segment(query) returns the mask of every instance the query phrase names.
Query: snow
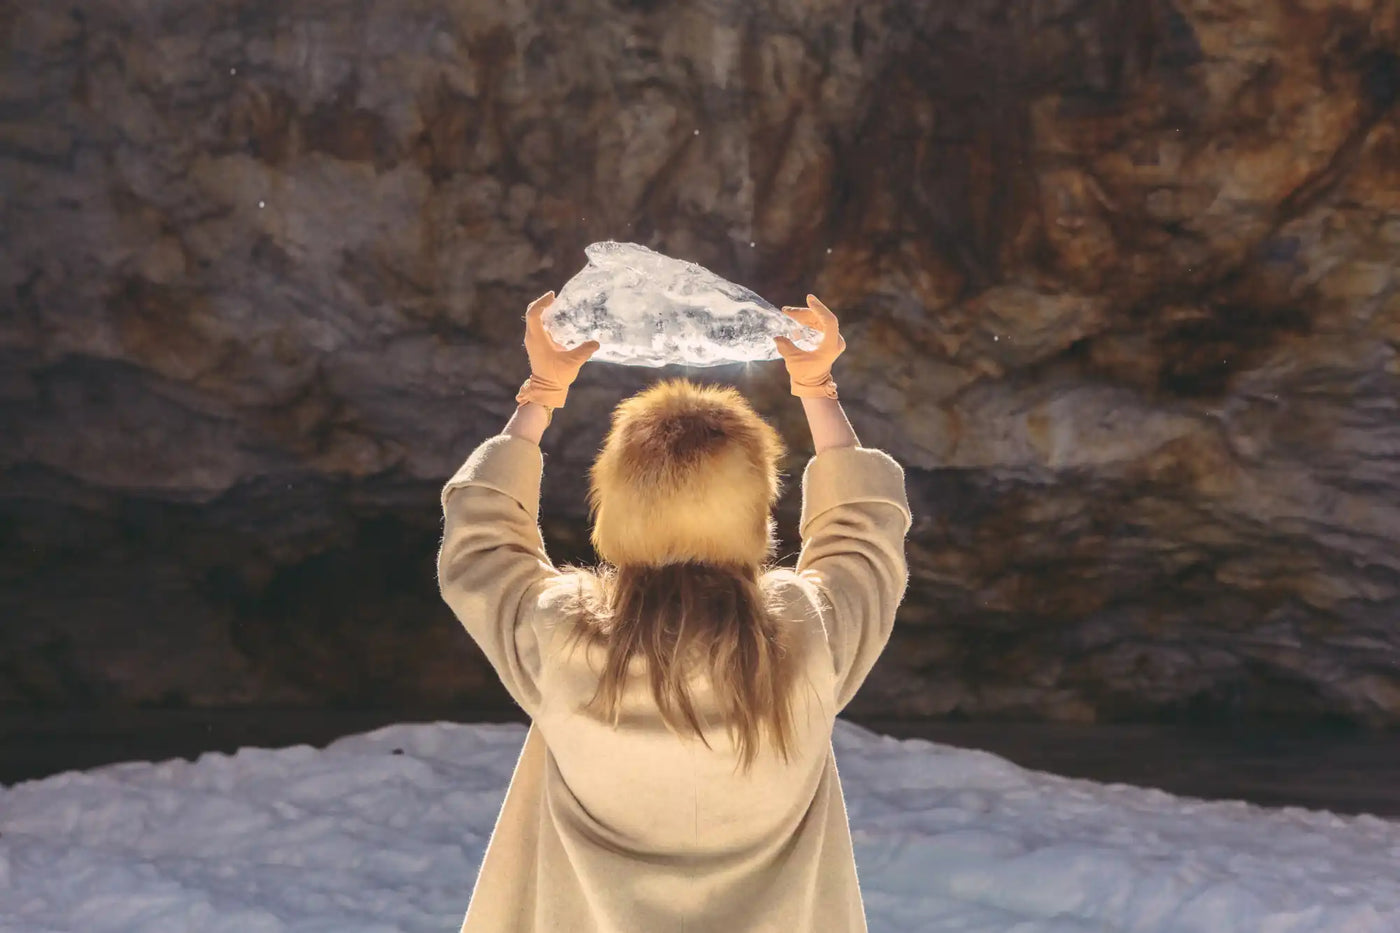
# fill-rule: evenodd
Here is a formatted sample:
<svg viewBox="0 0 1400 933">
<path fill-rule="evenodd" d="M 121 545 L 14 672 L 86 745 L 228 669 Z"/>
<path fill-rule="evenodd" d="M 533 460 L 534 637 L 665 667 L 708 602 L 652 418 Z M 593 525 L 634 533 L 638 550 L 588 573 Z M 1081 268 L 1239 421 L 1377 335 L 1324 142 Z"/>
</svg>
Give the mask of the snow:
<svg viewBox="0 0 1400 933">
<path fill-rule="evenodd" d="M 126 763 L 0 788 L 0 932 L 55 931 L 173 933 L 331 933 L 455 930 L 461 921 L 478 865 L 525 734 L 522 725 L 398 725 L 339 740 L 322 751 L 307 746 L 204 754 L 196 762 Z M 1086 933 L 1096 931 L 1392 933 L 1400 929 L 1400 822 L 1229 802 L 1204 802 L 1122 785 L 1103 785 L 1028 771 L 988 753 L 889 738 L 838 721 L 835 741 L 872 933 L 936 930 L 1017 933 Z"/>
</svg>

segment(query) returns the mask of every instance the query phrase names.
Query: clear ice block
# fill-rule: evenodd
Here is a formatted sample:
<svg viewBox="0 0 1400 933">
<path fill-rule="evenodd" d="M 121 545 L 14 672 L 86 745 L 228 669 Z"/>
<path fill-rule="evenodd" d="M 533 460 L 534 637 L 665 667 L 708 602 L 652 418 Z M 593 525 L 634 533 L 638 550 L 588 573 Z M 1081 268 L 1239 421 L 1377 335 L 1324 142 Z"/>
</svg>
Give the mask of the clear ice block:
<svg viewBox="0 0 1400 933">
<path fill-rule="evenodd" d="M 588 340 L 598 340 L 601 346 L 591 359 L 630 365 L 656 367 L 671 364 L 704 367 L 737 362 L 779 359 L 773 336 L 786 335 L 801 349 L 814 349 L 821 337 L 820 331 L 797 323 L 751 290 L 728 281 L 697 264 L 665 256 L 639 244 L 605 241 L 586 246 L 588 265 L 566 283 L 541 318 L 546 329 L 562 346 L 571 347 Z"/>
</svg>

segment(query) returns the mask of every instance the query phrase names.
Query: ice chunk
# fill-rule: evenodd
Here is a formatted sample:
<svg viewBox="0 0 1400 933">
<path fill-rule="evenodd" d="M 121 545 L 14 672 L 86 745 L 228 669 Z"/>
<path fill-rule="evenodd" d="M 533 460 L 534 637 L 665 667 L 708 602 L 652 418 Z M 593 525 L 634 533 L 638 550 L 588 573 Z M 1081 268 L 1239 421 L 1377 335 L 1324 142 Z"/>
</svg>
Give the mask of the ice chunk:
<svg viewBox="0 0 1400 933">
<path fill-rule="evenodd" d="M 629 365 L 652 366 L 675 364 L 697 367 L 780 358 L 771 337 L 785 334 L 801 349 L 814 349 L 821 332 L 797 323 L 750 290 L 726 280 L 695 263 L 671 258 L 638 244 L 607 241 L 587 246 L 588 265 L 566 283 L 542 317 L 546 330 L 565 348 L 596 338 L 602 345 L 592 359 Z"/>
</svg>

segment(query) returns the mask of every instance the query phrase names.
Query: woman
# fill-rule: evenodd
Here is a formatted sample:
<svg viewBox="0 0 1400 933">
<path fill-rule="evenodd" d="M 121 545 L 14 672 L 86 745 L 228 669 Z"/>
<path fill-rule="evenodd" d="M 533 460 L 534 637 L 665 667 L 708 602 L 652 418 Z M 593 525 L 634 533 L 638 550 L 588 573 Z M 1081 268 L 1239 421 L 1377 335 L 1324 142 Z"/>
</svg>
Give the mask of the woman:
<svg viewBox="0 0 1400 933">
<path fill-rule="evenodd" d="M 438 564 L 441 593 L 532 721 L 461 928 L 468 933 L 745 933 L 761 931 L 847 933 L 866 929 L 849 828 L 831 742 L 834 718 L 855 693 L 886 644 L 907 580 L 903 541 L 911 521 L 901 468 L 888 454 L 860 447 L 837 399 L 830 366 L 845 347 L 834 315 L 814 297 L 788 315 L 823 332 L 821 345 L 809 352 L 775 338 L 811 427 L 815 451 L 802 476 L 801 551 L 794 570 L 771 565 L 781 440 L 734 390 L 672 379 L 619 404 L 590 478 L 592 540 L 603 564 L 599 571 L 552 567 L 538 530 L 542 432 L 597 342 L 565 350 L 549 337 L 540 321 L 552 291 L 529 306 L 525 342 L 532 369 L 503 433 L 482 443 L 442 491 L 445 531 Z"/>
</svg>

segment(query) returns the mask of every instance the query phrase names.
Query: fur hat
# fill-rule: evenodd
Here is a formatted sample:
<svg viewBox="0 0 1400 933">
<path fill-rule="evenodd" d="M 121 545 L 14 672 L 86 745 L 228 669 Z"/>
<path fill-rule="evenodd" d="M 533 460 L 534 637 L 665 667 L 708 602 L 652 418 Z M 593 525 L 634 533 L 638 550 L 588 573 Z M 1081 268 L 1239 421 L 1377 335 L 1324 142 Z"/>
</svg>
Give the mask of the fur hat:
<svg viewBox="0 0 1400 933">
<path fill-rule="evenodd" d="M 781 491 L 777 464 L 786 451 L 780 437 L 734 388 L 701 384 L 679 378 L 663 381 L 620 403 L 613 413 L 612 426 L 590 473 L 589 501 L 593 524 L 591 539 L 600 558 L 615 565 L 659 566 L 690 561 L 719 564 L 760 564 L 773 555 L 776 546 L 775 525 L 770 512 Z"/>
</svg>

